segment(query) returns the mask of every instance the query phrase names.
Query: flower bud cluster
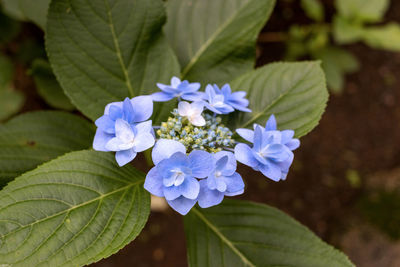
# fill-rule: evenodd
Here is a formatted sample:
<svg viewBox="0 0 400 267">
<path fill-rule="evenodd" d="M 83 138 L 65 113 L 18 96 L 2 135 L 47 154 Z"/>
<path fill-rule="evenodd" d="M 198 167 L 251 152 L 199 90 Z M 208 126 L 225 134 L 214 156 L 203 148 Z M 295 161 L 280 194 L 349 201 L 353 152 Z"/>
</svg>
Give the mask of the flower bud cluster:
<svg viewBox="0 0 400 267">
<path fill-rule="evenodd" d="M 204 115 L 206 123 L 204 126 L 200 127 L 192 125 L 187 118 L 180 116 L 177 109 L 174 109 L 172 113 L 172 117 L 169 117 L 167 122 L 163 122 L 157 132 L 158 137 L 164 139 L 170 139 L 178 141 L 185 145 L 185 146 L 189 151 L 197 149 L 215 153 L 221 151 L 225 147 L 234 147 L 235 141 L 232 137 L 233 133 L 221 123 L 221 117 L 215 117 L 209 114 Z"/>
</svg>

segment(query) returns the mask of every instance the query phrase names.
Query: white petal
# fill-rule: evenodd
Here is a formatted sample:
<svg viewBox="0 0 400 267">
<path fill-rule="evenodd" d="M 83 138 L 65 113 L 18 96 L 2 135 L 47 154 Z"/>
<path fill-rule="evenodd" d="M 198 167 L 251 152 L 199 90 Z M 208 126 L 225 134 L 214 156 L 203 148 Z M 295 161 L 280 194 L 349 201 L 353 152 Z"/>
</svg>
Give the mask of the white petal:
<svg viewBox="0 0 400 267">
<path fill-rule="evenodd" d="M 118 137 L 122 142 L 127 143 L 132 141 L 134 137 L 134 134 L 130 124 L 124 120 L 120 119 L 117 119 L 115 126 L 116 133 L 116 137 Z"/>
<path fill-rule="evenodd" d="M 184 116 L 188 116 L 191 110 L 191 106 L 190 103 L 189 103 L 185 101 L 181 101 L 180 103 L 179 101 L 178 107 L 178 111 L 179 115 Z"/>
<path fill-rule="evenodd" d="M 200 115 L 196 115 L 198 116 L 193 116 L 189 119 L 192 124 L 196 126 L 204 126 L 206 123 L 205 119 Z"/>
</svg>

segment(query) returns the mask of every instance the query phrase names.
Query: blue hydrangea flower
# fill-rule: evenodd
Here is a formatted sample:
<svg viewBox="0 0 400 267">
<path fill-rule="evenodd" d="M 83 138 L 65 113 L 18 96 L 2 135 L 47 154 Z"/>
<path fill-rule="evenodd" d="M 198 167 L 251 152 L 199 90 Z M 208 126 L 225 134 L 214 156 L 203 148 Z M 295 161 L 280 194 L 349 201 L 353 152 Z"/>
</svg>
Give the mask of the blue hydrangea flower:
<svg viewBox="0 0 400 267">
<path fill-rule="evenodd" d="M 215 113 L 220 114 L 227 114 L 233 112 L 235 109 L 246 112 L 250 112 L 252 111 L 246 107 L 249 105 L 249 101 L 245 98 L 246 92 L 240 91 L 232 93 L 229 84 L 225 84 L 221 89 L 215 84 L 213 85 L 206 85 L 206 92 L 204 96 L 204 100 L 207 100 L 205 106 L 210 110 Z"/>
<path fill-rule="evenodd" d="M 200 83 L 190 83 L 186 80 L 182 81 L 176 77 L 171 78 L 171 83 L 172 84 L 168 85 L 157 83 L 158 88 L 163 92 L 157 92 L 152 94 L 153 101 L 159 102 L 163 102 L 168 101 L 176 97 L 179 98 L 190 101 L 201 101 L 204 93 L 198 91 L 200 88 Z"/>
<path fill-rule="evenodd" d="M 117 119 L 115 125 L 115 137 L 108 141 L 105 146 L 109 151 L 116 151 L 116 160 L 119 166 L 123 166 L 133 160 L 136 156 L 138 152 L 144 151 L 152 147 L 155 143 L 155 139 L 152 133 L 152 122 L 151 120 L 133 125 L 122 119 Z"/>
<path fill-rule="evenodd" d="M 285 130 L 281 131 L 282 136 L 281 143 L 282 144 L 288 147 L 292 151 L 296 149 L 300 146 L 300 142 L 299 139 L 293 138 L 295 133 L 293 130 Z M 244 139 L 249 142 L 253 143 L 254 137 L 254 132 L 253 130 L 245 129 L 237 129 L 236 132 Z M 267 122 L 265 126 L 264 131 L 276 131 L 277 129 L 277 123 L 274 115 L 271 115 Z M 257 126 L 261 127 L 260 125 L 256 124 L 254 124 L 254 130 Z"/>
<path fill-rule="evenodd" d="M 170 206 L 179 213 L 183 215 L 187 214 L 197 201 L 200 190 L 200 185 L 197 179 L 206 178 L 213 168 L 214 161 L 212 155 L 206 151 L 196 150 L 187 155 L 185 146 L 181 143 L 177 141 L 164 139 L 159 139 L 153 149 L 152 154 L 152 158 L 155 165 L 148 173 L 144 185 L 145 189 L 154 195 L 165 198 Z"/>
<path fill-rule="evenodd" d="M 98 151 L 122 151 L 121 149 L 117 150 L 114 146 L 112 150 L 107 145 L 113 138 L 117 137 L 117 121 L 119 121 L 119 129 L 118 133 L 121 136 L 127 133 L 121 121 L 122 120 L 133 127 L 138 123 L 147 120 L 151 117 L 153 110 L 152 96 L 139 96 L 131 99 L 127 98 L 122 102 L 114 102 L 107 105 L 105 109 L 104 115 L 97 119 L 95 123 L 98 128 L 95 135 L 93 143 L 93 148 Z M 151 121 L 144 125 L 147 127 L 139 126 L 140 133 L 143 133 L 143 128 L 148 129 L 149 127 L 152 134 Z M 122 163 L 126 161 L 126 157 L 124 161 L 123 159 L 122 152 L 117 154 L 117 159 L 118 163 Z M 136 136 L 137 128 L 132 128 L 132 133 Z M 130 158 L 134 154 L 130 152 Z"/>
<path fill-rule="evenodd" d="M 225 151 L 221 151 L 214 154 L 215 163 L 215 167 L 206 179 L 200 180 L 200 192 L 198 198 L 199 207 L 206 208 L 220 204 L 225 196 L 233 196 L 241 194 L 244 192 L 244 183 L 241 176 L 236 171 L 237 163 L 234 154 L 230 152 Z"/>
<path fill-rule="evenodd" d="M 241 143 L 235 146 L 235 156 L 238 161 L 253 168 L 254 170 L 263 172 L 262 173 L 267 177 L 275 181 L 285 180 L 290 166 L 292 164 L 294 156 L 291 150 L 297 148 L 299 144 L 298 140 L 292 138 L 295 133 L 289 130 L 285 131 L 280 131 L 276 130 L 276 122 L 274 116 L 267 121 L 266 128 L 263 128 L 259 125 L 255 125 L 254 134 L 249 131 L 237 130 L 238 133 L 246 140 L 253 143 L 253 147 L 251 149 L 248 145 Z"/>
</svg>

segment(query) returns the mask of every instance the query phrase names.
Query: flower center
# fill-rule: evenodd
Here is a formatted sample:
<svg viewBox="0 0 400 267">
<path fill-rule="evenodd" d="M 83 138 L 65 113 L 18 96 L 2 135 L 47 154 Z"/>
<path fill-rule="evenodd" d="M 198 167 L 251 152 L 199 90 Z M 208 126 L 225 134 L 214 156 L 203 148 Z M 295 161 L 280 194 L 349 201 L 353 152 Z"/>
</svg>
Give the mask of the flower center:
<svg viewBox="0 0 400 267">
<path fill-rule="evenodd" d="M 178 186 L 182 184 L 184 180 L 185 176 L 185 175 L 182 171 L 178 170 L 174 170 L 176 171 L 172 171 L 176 173 L 174 173 L 174 177 L 175 181 L 174 182 L 174 186 Z"/>
<path fill-rule="evenodd" d="M 218 172 L 215 172 L 215 177 L 217 177 L 217 178 L 222 176 L 222 173 L 220 171 L 216 171 Z"/>
<path fill-rule="evenodd" d="M 170 139 L 178 141 L 185 145 L 188 151 L 188 153 L 194 149 L 203 150 L 214 153 L 221 151 L 224 147 L 233 147 L 235 143 L 234 139 L 232 139 L 232 132 L 221 123 L 221 117 L 214 117 L 208 113 L 203 113 L 204 118 L 206 121 L 206 125 L 200 127 L 190 124 L 188 120 L 179 115 L 176 108 L 172 113 L 173 116 L 168 118 L 168 121 L 162 123 L 160 129 L 156 132 L 159 137 L 165 139 Z"/>
</svg>

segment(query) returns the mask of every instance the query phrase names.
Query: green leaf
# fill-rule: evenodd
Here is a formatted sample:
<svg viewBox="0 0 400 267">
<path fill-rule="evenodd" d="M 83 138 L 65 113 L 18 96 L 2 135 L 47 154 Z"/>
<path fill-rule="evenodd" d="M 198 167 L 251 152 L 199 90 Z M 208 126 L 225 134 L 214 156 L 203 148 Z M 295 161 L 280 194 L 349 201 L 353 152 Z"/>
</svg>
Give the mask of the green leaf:
<svg viewBox="0 0 400 267">
<path fill-rule="evenodd" d="M 71 151 L 85 149 L 91 147 L 94 134 L 94 127 L 87 121 L 75 115 L 63 112 L 47 111 L 38 111 L 24 114 L 14 118 L 3 125 L 0 125 L 0 187 L 12 179 L 25 172 L 34 168 L 40 164 Z"/>
<path fill-rule="evenodd" d="M 161 0 L 119 0 L 115 1 L 105 0 L 58 0 L 51 3 L 48 17 L 49 21 L 47 29 L 46 42 L 50 62 L 61 86 L 77 108 L 93 120 L 102 115 L 106 104 L 115 101 L 121 101 L 126 97 L 132 97 L 158 91 L 156 82 L 169 82 L 171 77 L 179 73 L 179 66 L 176 58 L 163 35 L 161 28 L 165 21 L 165 10 Z M 160 112 L 156 109 L 155 113 L 168 116 L 168 112 Z"/>
<path fill-rule="evenodd" d="M 134 239 L 141 231 L 147 221 L 150 209 L 150 195 L 143 189 L 144 175 L 129 165 L 122 168 L 118 167 L 112 153 L 89 151 L 80 151 L 68 154 L 43 165 L 17 178 L 0 192 L 0 262 L 14 267 L 23 266 L 81 266 L 95 262 L 116 252 Z"/>
<path fill-rule="evenodd" d="M 396 23 L 390 23 L 383 26 L 369 27 L 365 28 L 363 34 L 363 39 L 365 43 L 374 48 L 382 49 L 396 52 L 400 52 L 400 25 Z"/>
<path fill-rule="evenodd" d="M 335 4 L 339 14 L 344 17 L 351 21 L 364 22 L 378 22 L 382 20 L 389 6 L 390 2 L 389 0 L 336 0 Z"/>
<path fill-rule="evenodd" d="M 63 91 L 56 79 L 48 62 L 42 59 L 36 59 L 33 63 L 31 69 L 31 74 L 32 74 L 39 94 L 50 106 L 61 109 L 68 110 L 73 110 L 74 108 L 70 101 Z"/>
<path fill-rule="evenodd" d="M 276 115 L 279 129 L 291 129 L 295 131 L 297 137 L 301 137 L 313 129 L 318 123 L 325 108 L 328 98 L 324 73 L 320 66 L 319 62 L 312 61 L 310 62 L 284 63 L 272 63 L 243 75 L 234 80 L 231 84 L 232 89 L 237 91 L 240 90 L 247 91 L 247 96 L 250 102 L 251 113 L 241 113 L 236 117 L 232 117 L 230 122 L 238 128 L 252 127 L 253 123 L 264 125 L 271 114 Z"/>
<path fill-rule="evenodd" d="M 320 59 L 322 62 L 322 67 L 325 72 L 326 77 L 328 86 L 331 91 L 335 93 L 339 93 L 343 90 L 345 79 L 345 75 L 357 71 L 359 68 L 359 64 L 357 58 L 352 54 L 344 49 L 337 47 L 327 47 L 314 53 L 313 56 L 316 59 Z"/>
<path fill-rule="evenodd" d="M 182 77 L 193 81 L 206 82 L 226 82 L 253 68 L 255 59 L 255 45 L 258 34 L 268 19 L 275 5 L 275 0 L 203 0 L 199 1 L 183 0 L 168 0 L 167 5 L 168 19 L 165 30 L 168 39 L 176 53 L 182 68 Z"/>
<path fill-rule="evenodd" d="M 324 8 L 320 0 L 301 0 L 301 5 L 308 17 L 318 22 L 320 22 L 324 20 Z"/>
<path fill-rule="evenodd" d="M 36 1 L 28 0 L 2 0 L 2 2 L 5 12 L 16 19 L 21 20 L 26 20 L 34 22 L 37 25 L 44 30 L 46 25 L 46 18 L 49 5 L 51 0 L 34 0 Z"/>
<path fill-rule="evenodd" d="M 333 36 L 335 40 L 336 43 L 341 44 L 347 44 L 356 42 L 361 40 L 363 35 L 363 27 L 361 24 L 353 23 L 349 21 L 345 18 L 339 16 L 335 16 L 333 20 Z"/>
<path fill-rule="evenodd" d="M 8 118 L 12 115 L 18 112 L 22 107 L 25 101 L 25 97 L 21 92 L 17 91 L 10 87 L 6 87 L 1 89 L 0 90 L 0 121 L 4 120 Z"/>
<path fill-rule="evenodd" d="M 184 219 L 188 253 L 189 266 L 193 267 L 212 266 L 238 266 L 294 266 L 298 267 L 321 266 L 337 267 L 354 266 L 346 256 L 321 240 L 308 229 L 284 213 L 270 206 L 245 201 L 231 200 L 225 200 L 221 205 L 207 209 L 200 209 L 194 208 Z"/>
</svg>

